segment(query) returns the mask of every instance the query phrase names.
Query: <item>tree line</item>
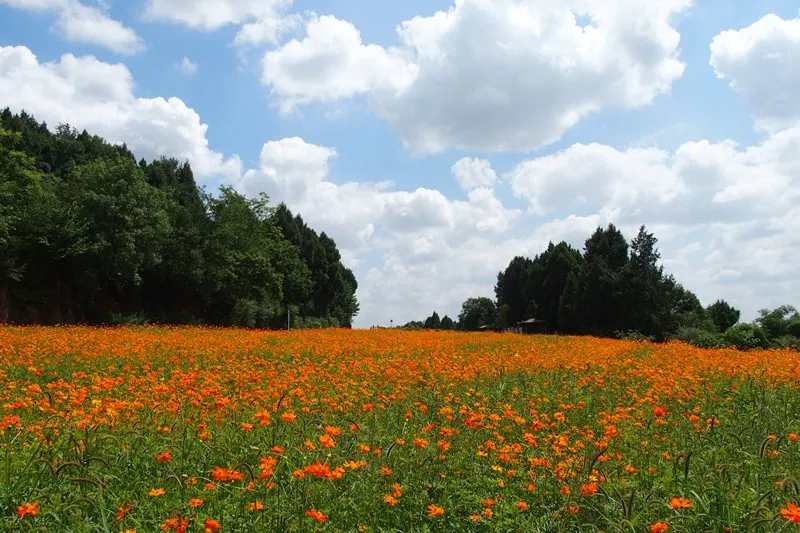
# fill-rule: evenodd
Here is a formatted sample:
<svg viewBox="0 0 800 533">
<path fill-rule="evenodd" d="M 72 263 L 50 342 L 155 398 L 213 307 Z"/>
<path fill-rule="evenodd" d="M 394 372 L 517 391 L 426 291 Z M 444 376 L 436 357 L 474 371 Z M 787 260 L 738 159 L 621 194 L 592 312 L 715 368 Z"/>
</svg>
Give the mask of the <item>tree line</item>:
<svg viewBox="0 0 800 533">
<path fill-rule="evenodd" d="M 678 338 L 702 347 L 735 346 L 741 348 L 796 346 L 800 343 L 800 314 L 791 306 L 782 306 L 774 310 L 761 310 L 759 318 L 749 324 L 740 324 L 740 312 L 722 299 L 704 307 L 695 294 L 683 286 L 662 267 L 656 237 L 642 225 L 630 244 L 612 223 L 605 228 L 600 227 L 585 241 L 583 253 L 564 241 L 550 245 L 533 259 L 517 255 L 497 276 L 494 299 L 487 297 L 472 297 L 464 302 L 457 322 L 449 321 L 446 328 L 435 313 L 423 322 L 411 322 L 405 326 L 433 329 L 456 329 L 475 331 L 482 327 L 505 330 L 531 318 L 541 321 L 543 331 L 553 333 L 648 339 L 656 341 Z"/>
<path fill-rule="evenodd" d="M 323 232 L 318 234 L 283 204 L 271 207 L 265 194 L 253 200 L 228 187 L 221 187 L 215 196 L 198 187 L 189 164 L 172 159 L 137 160 L 125 145 L 112 145 L 100 137 L 59 124 L 54 133 L 26 113 L 13 114 L 6 108 L 0 115 L 0 322 L 31 324 L 150 322 L 276 328 L 293 327 L 322 326 L 350 326 L 360 307 L 355 295 L 358 284 L 352 271 L 343 265 L 335 242 Z"/>
</svg>

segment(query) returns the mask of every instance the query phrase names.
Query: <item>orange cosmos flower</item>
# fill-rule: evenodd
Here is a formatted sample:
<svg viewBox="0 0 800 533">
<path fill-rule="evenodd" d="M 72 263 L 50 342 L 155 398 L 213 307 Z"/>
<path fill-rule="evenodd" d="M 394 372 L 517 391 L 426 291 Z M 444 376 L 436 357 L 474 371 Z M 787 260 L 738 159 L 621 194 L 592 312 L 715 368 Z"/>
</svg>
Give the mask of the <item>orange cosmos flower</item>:
<svg viewBox="0 0 800 533">
<path fill-rule="evenodd" d="M 430 504 L 427 508 L 428 515 L 431 517 L 440 516 L 444 514 L 444 510 L 443 508 L 433 504 Z"/>
<path fill-rule="evenodd" d="M 163 463 L 171 462 L 172 458 L 171 453 L 170 451 L 164 451 L 156 455 L 156 458 L 158 462 Z"/>
<path fill-rule="evenodd" d="M 667 524 L 662 522 L 657 522 L 650 525 L 650 532 L 653 533 L 662 533 L 668 530 L 669 528 Z"/>
<path fill-rule="evenodd" d="M 149 491 L 148 495 L 152 497 L 157 497 L 161 496 L 165 494 L 165 489 L 161 488 L 154 488 Z"/>
<path fill-rule="evenodd" d="M 219 522 L 213 519 L 209 518 L 204 521 L 204 533 L 216 533 L 220 530 L 220 526 Z"/>
<path fill-rule="evenodd" d="M 387 495 L 384 495 L 384 502 L 392 506 L 396 506 L 398 502 L 396 498 L 389 494 L 385 494 Z"/>
<path fill-rule="evenodd" d="M 515 505 L 515 507 L 521 511 L 527 511 L 529 507 L 528 508 L 528 504 L 524 501 L 518 501 Z"/>
<path fill-rule="evenodd" d="M 286 412 L 281 415 L 281 420 L 288 423 L 292 423 L 296 421 L 297 416 L 293 413 Z"/>
<path fill-rule="evenodd" d="M 584 496 L 589 496 L 593 495 L 597 493 L 599 489 L 597 482 L 591 482 L 580 486 L 579 493 Z"/>
<path fill-rule="evenodd" d="M 120 521 L 132 510 L 133 506 L 132 504 L 127 504 L 120 506 L 115 515 L 115 520 Z"/>
<path fill-rule="evenodd" d="M 191 498 L 188 503 L 188 506 L 193 508 L 197 508 L 201 506 L 205 502 L 201 499 L 197 498 Z"/>
<path fill-rule="evenodd" d="M 780 513 L 782 517 L 791 522 L 800 524 L 800 507 L 797 506 L 791 503 L 787 503 L 786 507 L 781 509 Z"/>
<path fill-rule="evenodd" d="M 315 520 L 321 523 L 325 523 L 327 520 L 327 516 L 321 512 L 314 509 L 310 509 L 305 512 L 306 515 Z"/>
<path fill-rule="evenodd" d="M 670 507 L 674 509 L 687 509 L 692 507 L 692 503 L 689 499 L 680 497 L 672 497 L 670 500 Z"/>
<path fill-rule="evenodd" d="M 319 438 L 320 445 L 325 448 L 334 448 L 336 445 L 335 440 L 330 436 L 326 434 L 327 435 L 321 435 Z"/>
<path fill-rule="evenodd" d="M 262 501 L 259 500 L 255 502 L 251 502 L 247 505 L 247 509 L 250 511 L 259 511 L 263 510 L 264 506 Z"/>
<path fill-rule="evenodd" d="M 23 518 L 27 516 L 36 516 L 39 512 L 39 505 L 37 501 L 33 503 L 25 503 L 21 506 L 18 506 L 16 512 L 18 516 Z"/>
</svg>

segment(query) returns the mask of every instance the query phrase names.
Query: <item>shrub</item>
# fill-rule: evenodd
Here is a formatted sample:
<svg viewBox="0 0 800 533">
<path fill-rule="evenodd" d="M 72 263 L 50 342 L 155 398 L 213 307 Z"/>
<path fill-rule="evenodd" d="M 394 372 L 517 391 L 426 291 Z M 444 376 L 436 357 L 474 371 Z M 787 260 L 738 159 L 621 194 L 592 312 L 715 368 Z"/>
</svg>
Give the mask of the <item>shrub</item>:
<svg viewBox="0 0 800 533">
<path fill-rule="evenodd" d="M 744 350 L 760 348 L 768 348 L 769 342 L 763 329 L 759 327 L 746 324 L 740 324 L 730 328 L 723 334 L 722 338 L 725 345 L 739 349 Z"/>
<path fill-rule="evenodd" d="M 690 342 L 694 347 L 709 349 L 723 347 L 725 344 L 721 335 L 708 332 L 699 332 Z"/>
</svg>

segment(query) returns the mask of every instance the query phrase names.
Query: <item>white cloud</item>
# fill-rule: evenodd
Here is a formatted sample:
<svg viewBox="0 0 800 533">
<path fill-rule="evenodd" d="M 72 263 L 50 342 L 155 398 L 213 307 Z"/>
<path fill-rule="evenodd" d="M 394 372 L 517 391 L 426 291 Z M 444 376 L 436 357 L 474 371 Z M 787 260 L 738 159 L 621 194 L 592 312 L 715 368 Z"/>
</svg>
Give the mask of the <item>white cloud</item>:
<svg viewBox="0 0 800 533">
<path fill-rule="evenodd" d="M 193 28 L 205 30 L 215 30 L 227 25 L 238 24 L 257 19 L 270 17 L 291 5 L 291 0 L 146 0 L 144 15 L 147 19 L 168 21 L 183 24 Z"/>
<path fill-rule="evenodd" d="M 336 156 L 336 150 L 312 144 L 297 137 L 267 142 L 262 149 L 258 168 L 247 171 L 237 185 L 238 189 L 253 196 L 265 190 L 274 203 L 283 201 L 299 213 L 316 228 L 327 231 L 345 251 L 355 255 L 380 250 L 390 253 L 396 247 L 402 247 L 405 260 L 417 263 L 438 255 L 449 247 L 462 245 L 464 240 L 474 235 L 495 235 L 505 233 L 520 214 L 517 210 L 506 209 L 496 197 L 492 189 L 482 187 L 470 191 L 467 201 L 449 199 L 437 190 L 422 188 L 411 191 L 393 191 L 390 184 L 350 182 L 335 184 L 329 178 L 330 164 Z"/>
<path fill-rule="evenodd" d="M 759 128 L 772 131 L 797 124 L 800 119 L 800 25 L 800 18 L 785 20 L 771 13 L 744 29 L 725 31 L 714 37 L 710 47 L 711 53 L 710 62 L 719 78 L 729 81 L 731 88 L 743 95 Z"/>
<path fill-rule="evenodd" d="M 120 54 L 134 54 L 144 49 L 144 44 L 134 31 L 116 20 L 110 18 L 100 8 L 83 4 L 75 0 L 0 0 L 0 4 L 4 3 L 14 8 L 41 11 L 58 11 L 58 17 L 56 25 L 67 41 L 86 43 L 100 46 Z"/>
<path fill-rule="evenodd" d="M 263 61 L 263 83 L 271 85 L 273 93 L 280 97 L 282 111 L 289 112 L 298 105 L 314 100 L 331 101 L 373 91 L 387 91 L 401 90 L 411 82 L 415 74 L 415 67 L 393 51 L 376 45 L 363 45 L 358 30 L 351 24 L 331 16 L 312 16 L 306 25 L 306 37 L 301 40 L 293 39 L 286 43 L 278 50 L 266 52 Z"/>
<path fill-rule="evenodd" d="M 397 29 L 403 47 L 394 49 L 363 43 L 357 30 L 350 23 L 326 16 L 308 22 L 304 40 L 292 40 L 265 55 L 263 80 L 285 111 L 312 100 L 329 101 L 366 93 L 377 113 L 388 121 L 414 152 L 436 152 L 451 148 L 491 151 L 535 149 L 554 141 L 586 115 L 605 108 L 633 108 L 651 104 L 656 96 L 669 92 L 672 82 L 682 75 L 684 67 L 678 58 L 680 35 L 670 24 L 670 17 L 688 7 L 690 0 L 570 0 L 554 4 L 513 0 L 457 0 L 449 10 L 403 22 Z"/>
<path fill-rule="evenodd" d="M 236 35 L 234 40 L 234 44 L 242 46 L 267 44 L 272 45 L 278 44 L 281 36 L 298 28 L 302 22 L 302 17 L 298 14 L 293 14 L 283 15 L 275 14 L 273 15 L 266 15 L 261 17 L 255 21 L 242 25 Z"/>
<path fill-rule="evenodd" d="M 241 164 L 237 156 L 226 158 L 209 148 L 206 136 L 207 125 L 201 123 L 199 115 L 178 98 L 138 98 L 133 95 L 133 78 L 125 65 L 105 63 L 91 56 L 77 57 L 67 53 L 55 62 L 41 63 L 27 47 L 0 47 L 0 101 L 15 111 L 24 110 L 53 126 L 59 123 L 66 123 L 104 137 L 111 142 L 126 143 L 137 156 L 149 159 L 164 155 L 189 160 L 197 176 L 202 179 L 232 178 L 241 174 Z"/>
<path fill-rule="evenodd" d="M 497 182 L 497 176 L 495 172 L 492 168 L 489 161 L 473 158 L 466 157 L 459 160 L 451 167 L 451 171 L 457 182 L 461 188 L 468 191 L 481 187 L 491 187 Z"/>
<path fill-rule="evenodd" d="M 187 57 L 184 57 L 179 64 L 176 65 L 179 71 L 186 75 L 190 76 L 196 73 L 199 67 L 198 64 Z"/>
</svg>

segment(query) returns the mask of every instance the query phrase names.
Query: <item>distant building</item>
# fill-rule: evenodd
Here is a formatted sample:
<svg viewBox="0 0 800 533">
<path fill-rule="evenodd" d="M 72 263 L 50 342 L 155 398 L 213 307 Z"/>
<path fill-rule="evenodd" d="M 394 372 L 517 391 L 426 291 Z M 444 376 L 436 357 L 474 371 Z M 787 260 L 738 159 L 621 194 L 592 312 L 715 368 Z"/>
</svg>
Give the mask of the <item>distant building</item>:
<svg viewBox="0 0 800 533">
<path fill-rule="evenodd" d="M 546 331 L 547 325 L 546 321 L 538 319 L 532 318 L 533 319 L 524 320 L 516 323 L 516 325 L 520 332 L 526 334 L 530 334 L 545 333 Z"/>
</svg>

